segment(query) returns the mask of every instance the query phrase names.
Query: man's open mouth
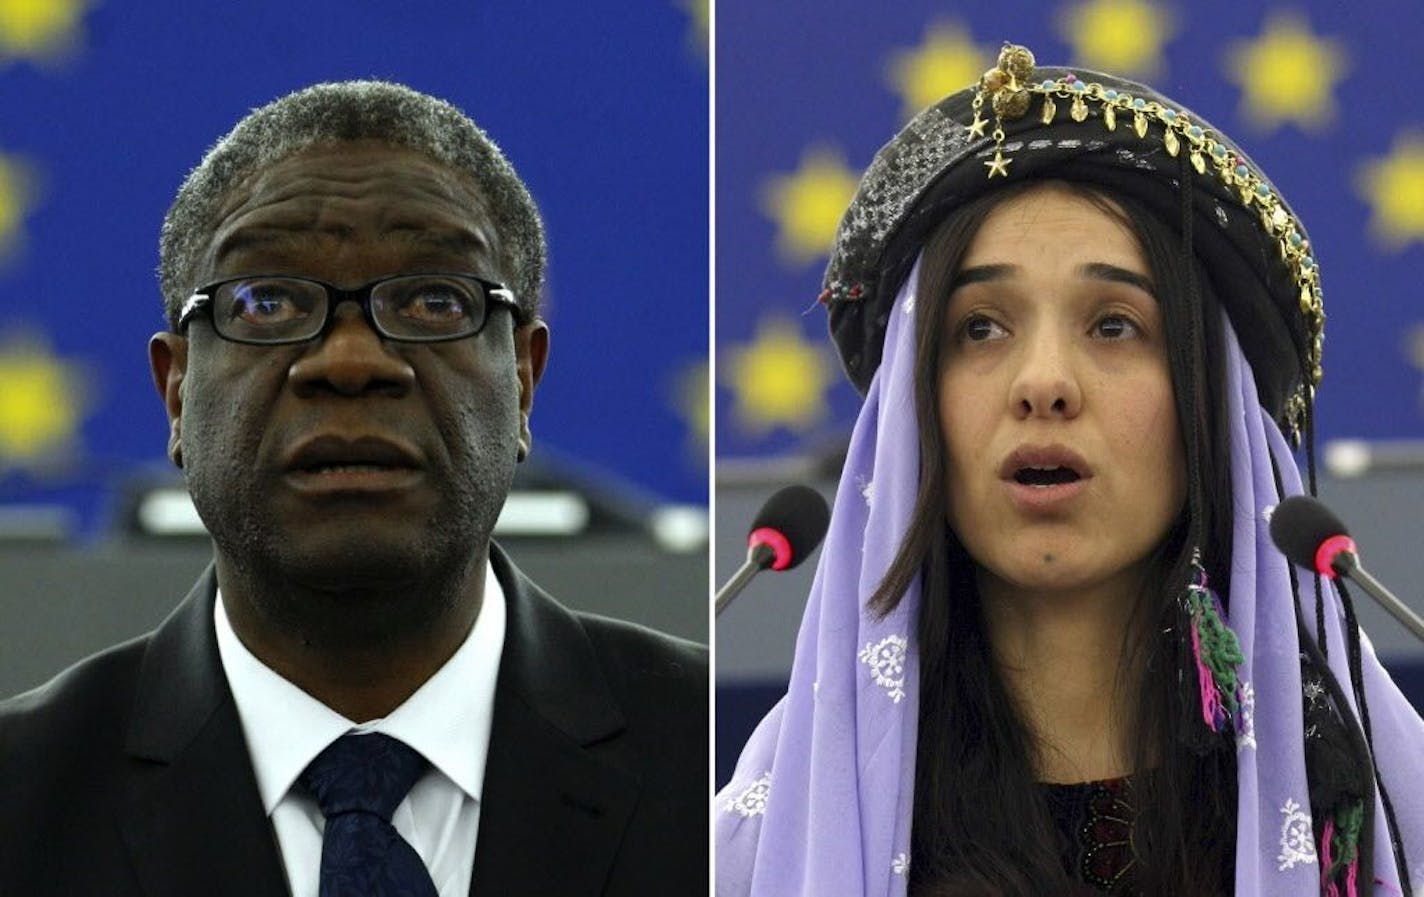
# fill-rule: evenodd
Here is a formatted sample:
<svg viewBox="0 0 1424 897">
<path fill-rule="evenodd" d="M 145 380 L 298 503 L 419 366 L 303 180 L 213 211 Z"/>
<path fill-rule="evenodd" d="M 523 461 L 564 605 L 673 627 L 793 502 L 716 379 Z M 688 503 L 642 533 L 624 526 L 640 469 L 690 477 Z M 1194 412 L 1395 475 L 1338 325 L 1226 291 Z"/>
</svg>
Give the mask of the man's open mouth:
<svg viewBox="0 0 1424 897">
<path fill-rule="evenodd" d="M 401 441 L 369 434 L 353 437 L 326 434 L 303 441 L 285 458 L 288 482 L 300 491 L 316 495 L 388 492 L 405 490 L 421 482 L 423 475 L 423 458 L 416 450 Z"/>
<path fill-rule="evenodd" d="M 419 458 L 414 451 L 394 441 L 372 436 L 347 438 L 325 435 L 306 441 L 290 454 L 287 461 L 287 469 L 294 472 L 310 474 L 356 474 L 411 470 L 420 468 Z"/>
</svg>

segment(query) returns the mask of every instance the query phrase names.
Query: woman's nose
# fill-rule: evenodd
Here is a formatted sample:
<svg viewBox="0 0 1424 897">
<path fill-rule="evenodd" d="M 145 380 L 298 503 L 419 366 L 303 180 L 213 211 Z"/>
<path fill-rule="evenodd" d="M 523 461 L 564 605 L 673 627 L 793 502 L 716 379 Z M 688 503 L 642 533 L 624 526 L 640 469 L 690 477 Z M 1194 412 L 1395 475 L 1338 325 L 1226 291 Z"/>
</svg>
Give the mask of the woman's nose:
<svg viewBox="0 0 1424 897">
<path fill-rule="evenodd" d="M 1045 331 L 1033 335 L 1025 342 L 1021 351 L 1020 365 L 1012 385 L 1009 397 L 1013 412 L 1021 418 L 1049 417 L 1073 418 L 1081 411 L 1082 391 L 1074 367 L 1071 348 L 1063 335 Z"/>
</svg>

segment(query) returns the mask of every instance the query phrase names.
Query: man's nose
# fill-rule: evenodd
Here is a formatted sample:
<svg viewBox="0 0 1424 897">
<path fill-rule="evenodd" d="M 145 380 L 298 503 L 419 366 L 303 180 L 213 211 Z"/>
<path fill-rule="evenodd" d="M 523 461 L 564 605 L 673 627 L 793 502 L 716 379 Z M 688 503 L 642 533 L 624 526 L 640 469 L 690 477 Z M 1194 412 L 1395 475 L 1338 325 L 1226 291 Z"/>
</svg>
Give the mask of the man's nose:
<svg viewBox="0 0 1424 897">
<path fill-rule="evenodd" d="M 395 396 L 403 395 L 413 386 L 415 375 L 407 360 L 373 329 L 357 303 L 347 300 L 335 309 L 333 322 L 327 333 L 297 359 L 289 369 L 289 377 L 301 395 L 310 395 L 325 392 L 346 396 L 357 396 L 373 393 Z"/>
<path fill-rule="evenodd" d="M 1082 393 L 1070 341 L 1064 334 L 1046 328 L 1027 338 L 1021 350 L 1020 363 L 1009 396 L 1013 412 L 1020 418 L 1074 418 L 1081 411 Z"/>
</svg>

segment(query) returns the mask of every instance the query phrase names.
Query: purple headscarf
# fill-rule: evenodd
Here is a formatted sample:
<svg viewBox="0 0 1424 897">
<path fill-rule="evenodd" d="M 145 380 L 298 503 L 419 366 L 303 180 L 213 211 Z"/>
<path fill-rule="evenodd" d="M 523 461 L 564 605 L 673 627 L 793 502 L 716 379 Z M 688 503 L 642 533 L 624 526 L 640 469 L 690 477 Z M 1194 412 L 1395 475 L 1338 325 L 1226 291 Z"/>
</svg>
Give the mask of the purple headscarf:
<svg viewBox="0 0 1424 897">
<path fill-rule="evenodd" d="M 716 804 L 716 893 L 721 897 L 823 897 L 836 894 L 894 897 L 907 893 L 919 697 L 916 627 L 920 600 L 918 577 L 892 612 L 882 619 L 865 609 L 893 560 L 909 525 L 919 486 L 918 427 L 915 411 L 915 302 L 920 266 L 918 259 L 892 304 L 881 361 L 856 424 L 798 639 L 788 693 L 755 729 Z M 1321 892 L 1319 833 L 1313 831 L 1305 764 L 1300 655 L 1288 563 L 1270 542 L 1267 516 L 1278 500 L 1271 460 L 1276 459 L 1287 495 L 1302 492 L 1299 472 L 1275 421 L 1260 407 L 1254 379 L 1228 320 L 1225 330 L 1234 530 L 1228 623 L 1241 640 L 1243 715 L 1236 739 L 1239 779 L 1235 894 L 1245 897 L 1294 897 Z M 1391 796 L 1416 895 L 1424 893 L 1424 724 L 1379 663 L 1363 636 L 1363 671 L 1378 768 Z M 1360 881 L 1359 894 L 1402 894 L 1382 805 L 1376 795 L 1374 812 L 1374 889 Z M 1339 597 L 1326 588 L 1328 643 L 1345 644 Z M 1301 577 L 1305 619 L 1314 620 L 1314 596 L 1309 577 Z M 1328 658 L 1336 680 L 1350 682 L 1343 650 Z"/>
</svg>

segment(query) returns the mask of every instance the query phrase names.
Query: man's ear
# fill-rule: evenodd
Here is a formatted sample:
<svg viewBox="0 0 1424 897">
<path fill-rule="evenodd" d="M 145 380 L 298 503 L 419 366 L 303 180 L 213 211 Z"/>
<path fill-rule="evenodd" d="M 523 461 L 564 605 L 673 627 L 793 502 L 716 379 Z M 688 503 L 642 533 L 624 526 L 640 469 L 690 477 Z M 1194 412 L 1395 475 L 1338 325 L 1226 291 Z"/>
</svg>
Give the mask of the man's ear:
<svg viewBox="0 0 1424 897">
<path fill-rule="evenodd" d="M 150 364 L 155 386 L 170 421 L 170 434 L 167 454 L 176 466 L 183 467 L 181 436 L 182 394 L 182 384 L 186 373 L 188 350 L 188 342 L 185 337 L 171 332 L 159 332 L 152 336 L 149 343 Z"/>
<path fill-rule="evenodd" d="M 521 422 L 519 438 L 518 460 L 523 461 L 528 455 L 532 446 L 532 436 L 530 428 L 530 417 L 535 389 L 543 375 L 547 361 L 549 348 L 549 333 L 547 325 L 541 320 L 537 319 L 529 323 L 516 327 L 514 333 L 517 369 L 520 391 L 520 412 Z"/>
</svg>

